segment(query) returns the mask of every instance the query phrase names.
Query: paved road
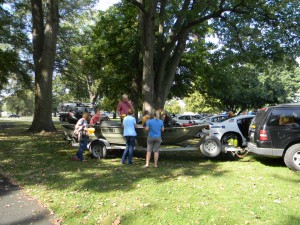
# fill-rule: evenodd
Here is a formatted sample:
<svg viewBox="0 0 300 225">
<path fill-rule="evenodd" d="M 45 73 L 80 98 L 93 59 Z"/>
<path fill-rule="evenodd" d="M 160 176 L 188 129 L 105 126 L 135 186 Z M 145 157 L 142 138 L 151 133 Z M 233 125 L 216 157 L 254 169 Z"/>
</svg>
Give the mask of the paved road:
<svg viewBox="0 0 300 225">
<path fill-rule="evenodd" d="M 9 181 L 9 179 L 5 177 L 0 173 L 0 225 L 44 225 L 59 224 L 59 222 L 54 219 L 54 217 L 48 209 L 44 207 L 36 200 L 29 196 L 24 192 L 23 192 L 19 186 L 15 185 Z"/>
</svg>

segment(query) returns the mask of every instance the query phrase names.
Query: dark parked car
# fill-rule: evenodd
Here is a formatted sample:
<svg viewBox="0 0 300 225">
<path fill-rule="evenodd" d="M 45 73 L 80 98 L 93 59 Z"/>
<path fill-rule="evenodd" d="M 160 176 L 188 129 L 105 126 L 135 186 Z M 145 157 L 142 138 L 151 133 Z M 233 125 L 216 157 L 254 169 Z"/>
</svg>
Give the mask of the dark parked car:
<svg viewBox="0 0 300 225">
<path fill-rule="evenodd" d="M 9 118 L 19 118 L 20 116 L 16 114 L 11 114 L 10 113 Z"/>
<path fill-rule="evenodd" d="M 300 104 L 280 104 L 282 105 L 273 106 L 264 108 L 258 111 L 255 118 L 251 122 L 249 130 L 249 140 L 248 145 L 250 152 L 260 155 L 263 155 L 269 157 L 282 157 L 286 165 L 291 169 L 296 171 L 300 171 Z"/>
<path fill-rule="evenodd" d="M 109 116 L 105 113 L 101 113 L 100 116 L 101 120 L 104 121 L 109 121 L 110 120 Z"/>
<path fill-rule="evenodd" d="M 85 112 L 89 112 L 91 117 L 95 114 L 94 108 L 93 107 L 83 106 L 78 106 L 80 107 L 75 107 L 73 111 L 70 111 L 67 115 L 66 120 L 71 124 L 76 124 L 79 119 L 82 118 L 83 113 Z"/>
</svg>

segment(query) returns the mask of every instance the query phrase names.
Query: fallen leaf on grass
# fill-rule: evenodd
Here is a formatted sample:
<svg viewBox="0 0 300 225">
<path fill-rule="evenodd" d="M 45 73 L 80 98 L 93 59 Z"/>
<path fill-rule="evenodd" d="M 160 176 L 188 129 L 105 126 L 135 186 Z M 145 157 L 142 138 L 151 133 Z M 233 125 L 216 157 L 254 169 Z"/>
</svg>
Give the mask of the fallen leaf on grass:
<svg viewBox="0 0 300 225">
<path fill-rule="evenodd" d="M 121 224 L 121 218 L 119 217 L 117 217 L 112 224 L 113 225 L 117 225 Z"/>
<path fill-rule="evenodd" d="M 280 204 L 281 202 L 281 200 L 280 199 L 276 199 L 275 198 L 274 203 L 276 203 Z"/>
<path fill-rule="evenodd" d="M 151 205 L 150 203 L 144 203 L 139 206 L 143 207 L 147 207 Z"/>
<path fill-rule="evenodd" d="M 60 225 L 62 223 L 62 219 L 52 219 L 54 220 L 49 220 L 55 225 Z"/>
</svg>

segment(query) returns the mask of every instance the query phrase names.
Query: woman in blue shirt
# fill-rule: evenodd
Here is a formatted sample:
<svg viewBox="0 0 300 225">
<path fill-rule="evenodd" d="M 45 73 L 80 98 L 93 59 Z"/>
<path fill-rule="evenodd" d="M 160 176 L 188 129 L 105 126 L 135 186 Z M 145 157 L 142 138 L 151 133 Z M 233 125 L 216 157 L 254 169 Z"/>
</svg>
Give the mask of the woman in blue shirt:
<svg viewBox="0 0 300 225">
<path fill-rule="evenodd" d="M 155 113 L 154 118 L 147 121 L 146 124 L 145 130 L 149 132 L 147 140 L 147 146 L 146 163 L 145 168 L 149 167 L 149 164 L 151 157 L 152 150 L 154 153 L 154 165 L 157 169 L 158 166 L 159 150 L 161 143 L 162 139 L 161 138 L 161 132 L 164 131 L 164 126 L 163 121 L 159 119 L 160 117 L 160 113 L 159 111 L 155 111 Z"/>
</svg>

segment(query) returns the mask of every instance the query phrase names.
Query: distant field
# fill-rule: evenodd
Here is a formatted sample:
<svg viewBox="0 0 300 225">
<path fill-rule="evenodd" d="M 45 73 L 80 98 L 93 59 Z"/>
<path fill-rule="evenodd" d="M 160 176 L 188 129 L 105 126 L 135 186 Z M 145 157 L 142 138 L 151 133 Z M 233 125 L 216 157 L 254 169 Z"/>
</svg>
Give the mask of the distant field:
<svg viewBox="0 0 300 225">
<path fill-rule="evenodd" d="M 33 120 L 33 116 L 22 116 L 18 118 L 16 118 L 0 117 L 0 123 L 1 121 L 1 120 L 6 121 L 31 121 Z M 52 117 L 52 120 L 55 121 L 59 121 L 59 117 Z"/>
</svg>

